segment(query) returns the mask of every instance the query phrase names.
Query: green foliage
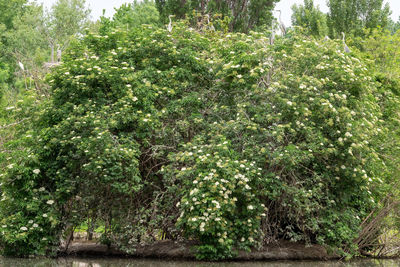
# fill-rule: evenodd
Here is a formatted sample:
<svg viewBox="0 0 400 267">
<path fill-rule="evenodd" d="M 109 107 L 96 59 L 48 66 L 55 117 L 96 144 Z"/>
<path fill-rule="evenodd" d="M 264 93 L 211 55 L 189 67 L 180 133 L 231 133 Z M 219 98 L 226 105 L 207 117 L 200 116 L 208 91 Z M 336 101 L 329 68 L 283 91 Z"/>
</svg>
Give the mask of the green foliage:
<svg viewBox="0 0 400 267">
<path fill-rule="evenodd" d="M 11 244 L 6 247 L 2 247 L 2 253 L 6 255 L 14 255 L 21 256 L 37 254 L 42 256 L 46 253 L 42 249 L 43 245 L 49 242 L 54 242 L 54 230 L 55 220 L 54 213 L 51 212 L 50 207 L 54 202 L 43 187 L 33 190 L 30 187 L 31 181 L 10 194 L 5 193 L 2 189 L 2 197 L 0 205 L 2 208 L 2 215 L 0 219 L 1 227 L 1 239 Z M 34 179 L 40 171 L 37 169 L 30 169 L 24 164 L 28 162 L 36 162 L 27 148 L 33 141 L 33 122 L 37 116 L 37 112 L 43 108 L 34 91 L 26 91 L 18 96 L 18 100 L 13 105 L 9 105 L 3 108 L 0 114 L 5 120 L 0 120 L 0 158 L 2 173 L 0 174 L 2 182 L 6 181 L 4 180 L 5 169 L 9 172 L 12 178 L 11 183 L 17 185 L 22 185 L 19 175 L 29 171 L 28 175 Z M 20 164 L 22 158 L 26 158 L 26 162 Z M 47 251 L 50 255 L 54 252 Z"/>
<path fill-rule="evenodd" d="M 152 26 L 160 25 L 159 13 L 157 9 L 154 1 L 149 0 L 139 2 L 135 1 L 132 3 L 124 4 L 116 10 L 116 12 L 113 17 L 113 20 L 116 26 L 132 28 L 140 26 L 144 24 L 154 25 Z"/>
<path fill-rule="evenodd" d="M 0 61 L 0 105 L 1 107 L 2 99 L 4 93 L 7 89 L 8 88 L 7 81 L 9 77 L 8 66 L 4 63 Z"/>
<path fill-rule="evenodd" d="M 371 29 L 379 27 L 385 28 L 389 22 L 389 16 L 391 12 L 388 3 L 383 6 L 383 0 L 329 0 L 327 4 L 328 4 L 330 10 L 328 14 L 328 24 L 331 38 L 339 36 L 341 32 L 348 33 L 352 33 L 358 36 L 362 36 L 364 27 L 365 28 Z"/>
<path fill-rule="evenodd" d="M 393 34 L 397 32 L 400 28 L 400 17 L 397 22 L 394 21 L 390 19 L 388 25 L 388 27 L 387 27 L 390 31 Z"/>
<path fill-rule="evenodd" d="M 198 258 L 215 260 L 227 258 L 232 256 L 232 248 L 249 249 L 254 246 L 260 237 L 260 227 L 261 215 L 265 216 L 264 206 L 257 197 L 256 188 L 262 183 L 261 170 L 255 167 L 255 162 L 239 161 L 239 155 L 230 145 L 226 138 L 220 135 L 197 136 L 192 142 L 182 146 L 181 152 L 170 155 L 170 161 L 176 163 L 169 166 L 165 176 L 175 180 L 179 183 L 181 199 L 177 204 L 181 211 L 177 226 L 182 229 L 187 237 L 197 239 L 202 243 L 198 248 Z"/>
<path fill-rule="evenodd" d="M 400 51 L 399 49 L 400 33 L 391 34 L 387 31 L 376 29 L 368 33 L 369 37 L 365 39 L 361 42 L 362 46 L 362 52 L 360 52 L 360 57 L 366 58 L 368 63 L 368 67 L 374 75 L 374 79 L 378 82 L 379 89 L 376 93 L 376 97 L 380 100 L 380 105 L 383 112 L 383 118 L 387 124 L 387 126 L 392 134 L 386 136 L 380 140 L 375 140 L 381 143 L 381 148 L 379 154 L 383 157 L 389 159 L 386 163 L 386 172 L 391 174 L 391 178 L 388 182 L 387 186 L 391 188 L 391 193 L 398 197 L 397 187 L 399 159 L 397 148 L 400 141 L 398 138 L 399 121 L 397 117 L 397 108 L 400 104 L 398 98 L 400 94 L 399 88 L 400 76 L 399 59 L 400 61 Z"/>
<path fill-rule="evenodd" d="M 54 44 L 59 44 L 63 46 L 68 42 L 71 36 L 75 36 L 78 34 L 82 34 L 84 29 L 87 25 L 89 17 L 90 10 L 86 8 L 86 0 L 57 0 L 57 2 L 53 5 L 49 14 L 47 14 L 46 28 L 45 30 L 49 38 L 51 38 Z"/>
<path fill-rule="evenodd" d="M 379 72 L 384 73 L 389 78 L 395 80 L 400 80 L 400 70 L 398 66 L 400 59 L 400 31 L 393 34 L 386 30 L 378 29 L 374 29 L 368 32 L 369 37 L 358 41 L 361 45 L 361 50 L 363 51 L 363 55 L 372 61 L 370 67 L 374 69 Z"/>
<path fill-rule="evenodd" d="M 27 2 L 27 0 L 1 0 L 0 3 L 0 10 L 2 14 L 1 18 L 0 19 L 0 25 L 4 25 L 6 29 L 10 29 L 14 26 L 13 25 L 14 18 L 23 12 L 24 6 Z"/>
<path fill-rule="evenodd" d="M 168 23 L 168 16 L 173 15 L 180 19 L 192 17 L 193 11 L 195 11 L 201 14 L 220 15 L 229 19 L 229 30 L 239 32 L 247 32 L 258 29 L 261 27 L 269 26 L 271 23 L 273 18 L 272 13 L 276 2 L 280 0 L 252 0 L 230 1 L 204 0 L 201 1 L 197 0 L 184 1 L 174 0 L 156 0 L 156 4 L 164 23 Z M 196 19 L 195 24 L 204 23 Z"/>
<path fill-rule="evenodd" d="M 39 6 L 34 3 L 30 4 L 25 6 L 24 13 L 19 16 L 14 18 L 13 25 L 13 29 L 4 33 L 4 38 L 6 39 L 7 45 L 6 49 L 8 54 L 12 55 L 12 59 L 14 64 L 19 61 L 24 63 L 25 68 L 31 70 L 36 69 L 42 65 L 47 58 L 49 51 L 47 40 L 42 30 L 44 26 L 42 22 L 43 16 L 43 7 Z"/>
<path fill-rule="evenodd" d="M 8 1 L 0 0 L 0 12 L 3 14 L 0 18 L 0 48 L 2 52 L 0 56 L 0 60 L 1 64 L 6 64 L 8 68 L 8 73 L 13 73 L 15 69 L 14 70 L 14 65 L 12 59 L 10 45 L 6 37 L 6 35 L 14 30 L 14 24 L 16 21 L 23 13 L 26 8 L 26 0 L 12 0 Z M 8 75 L 7 84 L 11 82 L 12 75 Z M 1 90 L 0 95 L 1 97 Z"/>
<path fill-rule="evenodd" d="M 385 153 L 398 154 L 398 146 L 393 147 L 391 133 L 399 118 L 395 110 L 398 101 L 397 94 L 385 94 L 387 88 L 395 89 L 397 85 L 376 79 L 359 58 L 342 52 L 342 43 L 335 41 L 317 41 L 295 32 L 288 38 L 276 40 L 275 46 L 267 46 L 268 38 L 262 33 L 243 34 L 214 31 L 197 32 L 183 23 L 173 23 L 172 31 L 148 25 L 127 29 L 110 27 L 98 34 L 88 34 L 83 40 L 73 42 L 61 66 L 55 69 L 48 81 L 52 87 L 50 100 L 33 110 L 36 115 L 27 129 L 23 127 L 17 138 L 7 143 L 8 153 L 2 151 L 0 216 L 1 224 L 0 246 L 5 254 L 19 255 L 48 254 L 54 252 L 63 233 L 93 217 L 104 223 L 103 241 L 132 253 L 136 245 L 151 243 L 164 237 L 175 240 L 185 238 L 197 242 L 196 250 L 198 259 L 225 259 L 234 256 L 237 249 L 249 250 L 272 240 L 283 239 L 323 244 L 354 253 L 353 240 L 357 237 L 360 224 L 389 190 L 385 185 L 393 179 L 394 167 Z M 33 97 L 22 104 L 21 112 L 33 107 Z M 388 149 L 382 155 L 382 146 Z"/>
<path fill-rule="evenodd" d="M 292 16 L 292 23 L 294 26 L 298 26 L 302 27 L 307 30 L 309 34 L 318 37 L 325 36 L 328 34 L 327 19 L 327 15 L 320 11 L 319 6 L 315 7 L 313 0 L 304 0 L 304 5 L 293 5 L 292 8 L 293 13 Z"/>
<path fill-rule="evenodd" d="M 385 210 L 390 205 L 397 202 L 400 196 L 398 183 L 399 179 L 399 161 L 400 157 L 398 149 L 400 142 L 399 137 L 400 121 L 398 117 L 399 97 L 399 85 L 400 71 L 398 62 L 399 60 L 399 32 L 392 34 L 387 30 L 375 29 L 366 33 L 369 37 L 362 40 L 356 40 L 360 45 L 361 50 L 359 57 L 364 58 L 378 85 L 378 89 L 375 93 L 375 97 L 380 100 L 378 101 L 382 111 L 382 120 L 384 120 L 388 134 L 380 136 L 371 140 L 371 142 L 375 142 L 380 148 L 377 152 L 377 156 L 385 159 L 385 165 L 380 172 L 386 174 L 387 178 L 380 189 L 388 192 L 384 199 L 379 199 L 379 208 L 374 215 Z M 374 226 L 379 230 L 374 234 L 364 238 L 374 239 L 378 242 L 364 241 L 364 244 L 378 243 L 378 246 L 365 246 L 363 249 L 373 253 L 377 250 L 380 243 L 380 237 L 385 236 L 397 235 L 400 218 L 396 208 L 392 209 L 379 224 Z M 388 236 L 387 240 L 391 239 Z"/>
</svg>

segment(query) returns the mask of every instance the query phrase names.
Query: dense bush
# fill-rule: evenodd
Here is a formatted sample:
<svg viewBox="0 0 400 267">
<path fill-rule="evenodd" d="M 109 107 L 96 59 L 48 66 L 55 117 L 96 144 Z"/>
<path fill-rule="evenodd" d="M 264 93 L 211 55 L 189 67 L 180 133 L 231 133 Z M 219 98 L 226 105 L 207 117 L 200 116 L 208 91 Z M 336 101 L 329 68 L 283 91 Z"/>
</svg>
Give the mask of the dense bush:
<svg viewBox="0 0 400 267">
<path fill-rule="evenodd" d="M 384 112 L 378 85 L 359 59 L 343 53 L 341 42 L 317 42 L 295 33 L 270 47 L 263 33 L 239 34 L 224 34 L 220 32 L 198 32 L 177 22 L 171 33 L 163 29 L 146 26 L 129 31 L 111 30 L 100 35 L 89 34 L 83 41 L 72 45 L 62 65 L 56 69 L 49 80 L 52 87 L 51 98 L 39 115 L 30 134 L 14 142 L 26 145 L 26 151 L 15 150 L 2 170 L 0 213 L 1 228 L 0 243 L 4 254 L 20 255 L 47 254 L 54 251 L 64 233 L 90 218 L 95 218 L 105 225 L 104 239 L 129 252 L 138 244 L 153 242 L 163 237 L 176 240 L 184 238 L 197 241 L 198 258 L 217 259 L 230 258 L 237 249 L 249 249 L 281 238 L 295 241 L 316 242 L 339 248 L 350 247 L 359 230 L 359 225 L 385 193 L 384 184 L 392 174 L 380 152 L 382 141 L 390 142 L 391 138 L 388 126 L 382 119 L 386 116 L 397 120 L 397 114 Z"/>
</svg>

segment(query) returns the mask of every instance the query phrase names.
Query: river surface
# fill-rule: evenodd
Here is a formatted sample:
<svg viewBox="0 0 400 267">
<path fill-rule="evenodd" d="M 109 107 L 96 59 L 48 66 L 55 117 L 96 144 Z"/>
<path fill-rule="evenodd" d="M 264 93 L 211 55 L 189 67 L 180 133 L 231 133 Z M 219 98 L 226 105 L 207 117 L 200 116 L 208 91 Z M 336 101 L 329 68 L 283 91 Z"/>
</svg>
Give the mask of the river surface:
<svg viewBox="0 0 400 267">
<path fill-rule="evenodd" d="M 150 260 L 144 259 L 126 259 L 104 258 L 69 258 L 47 259 L 26 259 L 4 258 L 0 258 L 0 267 L 51 267 L 55 266 L 68 267 L 137 267 L 218 267 L 299 267 L 377 267 L 396 267 L 400 266 L 400 259 L 372 260 L 355 260 L 347 262 L 333 261 L 293 261 L 271 262 L 248 262 L 244 261 L 240 262 L 225 262 L 219 263 L 203 262 L 181 261 Z"/>
</svg>

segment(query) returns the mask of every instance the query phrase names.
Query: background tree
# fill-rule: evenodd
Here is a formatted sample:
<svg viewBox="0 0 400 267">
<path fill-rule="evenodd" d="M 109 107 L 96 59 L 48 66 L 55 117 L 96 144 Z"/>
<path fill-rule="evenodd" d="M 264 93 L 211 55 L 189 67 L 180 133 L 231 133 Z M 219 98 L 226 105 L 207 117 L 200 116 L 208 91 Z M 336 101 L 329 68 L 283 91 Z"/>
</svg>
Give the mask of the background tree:
<svg viewBox="0 0 400 267">
<path fill-rule="evenodd" d="M 173 0 L 156 0 L 156 4 L 162 19 L 166 23 L 169 15 L 174 15 L 178 18 L 185 18 L 194 10 L 202 14 L 220 14 L 224 17 L 230 17 L 229 30 L 232 31 L 248 32 L 253 29 L 270 24 L 273 18 L 272 11 L 279 0 L 238 0 L 240 1 L 228 0 L 223 1 L 217 0 L 191 0 L 187 1 Z"/>
<path fill-rule="evenodd" d="M 4 93 L 8 86 L 7 85 L 7 80 L 9 75 L 7 65 L 4 63 L 0 61 L 0 107 L 2 107 L 2 97 Z"/>
<path fill-rule="evenodd" d="M 49 61 L 50 52 L 49 45 L 55 48 L 55 44 L 64 41 L 63 45 L 68 44 L 71 37 L 80 35 L 88 19 L 89 12 L 84 5 L 84 1 L 60 0 L 45 14 L 43 6 L 36 3 L 19 0 L 0 1 L 0 52 L 0 153 L 8 150 L 3 146 L 7 141 L 17 137 L 29 128 L 29 123 L 35 115 L 30 108 L 26 109 L 26 105 L 33 102 L 37 107 L 43 100 L 43 95 L 47 95 L 48 86 L 43 79 L 48 71 L 44 66 L 44 62 Z M 19 66 L 19 62 L 23 64 L 23 69 Z"/>
<path fill-rule="evenodd" d="M 49 45 L 52 51 L 52 60 L 54 60 L 54 51 L 59 44 L 62 50 L 69 44 L 71 37 L 78 36 L 82 34 L 85 27 L 89 25 L 90 9 L 86 8 L 86 0 L 58 0 L 51 8 L 51 10 L 45 15 L 44 26 L 42 29 L 47 39 Z"/>
<path fill-rule="evenodd" d="M 14 72 L 14 65 L 10 63 L 12 63 L 12 58 L 9 52 L 9 47 L 7 39 L 6 34 L 14 30 L 14 26 L 15 18 L 21 15 L 26 7 L 24 7 L 27 2 L 26 0 L 0 0 L 0 48 L 2 52 L 0 55 L 0 65 L 3 61 L 3 68 L 8 68 L 7 73 L 11 73 Z M 7 74 L 7 83 L 11 81 L 12 77 Z"/>
<path fill-rule="evenodd" d="M 4 25 L 6 29 L 11 29 L 13 26 L 13 22 L 14 18 L 24 10 L 24 6 L 27 2 L 27 0 L 0 0 L 0 10 L 2 15 L 0 17 L 0 24 Z"/>
<path fill-rule="evenodd" d="M 327 3 L 329 8 L 328 19 L 328 24 L 331 37 L 337 37 L 341 32 L 348 33 L 353 33 L 357 35 L 363 35 L 363 29 L 366 28 L 372 29 L 373 28 L 380 27 L 384 28 L 388 26 L 389 18 L 391 12 L 388 4 L 383 5 L 383 0 L 329 0 Z"/>
<path fill-rule="evenodd" d="M 304 0 L 304 5 L 293 5 L 292 8 L 293 13 L 292 18 L 292 24 L 296 26 L 300 26 L 304 28 L 311 34 L 318 37 L 323 36 L 328 34 L 327 19 L 326 14 L 319 10 L 319 6 L 315 7 L 313 0 Z"/>
<path fill-rule="evenodd" d="M 397 22 L 396 22 L 391 19 L 390 19 L 388 24 L 388 28 L 391 33 L 392 34 L 396 33 L 400 28 L 400 16 Z"/>
<path fill-rule="evenodd" d="M 38 5 L 34 2 L 26 6 L 23 14 L 14 18 L 13 25 L 13 30 L 8 31 L 3 35 L 7 41 L 7 51 L 12 58 L 12 64 L 17 66 L 17 62 L 22 62 L 26 71 L 29 71 L 31 76 L 39 70 L 42 68 L 43 63 L 47 60 L 49 52 L 48 46 L 45 37 L 40 29 L 43 25 L 44 14 L 42 5 Z M 19 67 L 16 70 L 21 71 Z"/>
<path fill-rule="evenodd" d="M 135 0 L 133 3 L 123 4 L 120 8 L 116 9 L 116 13 L 114 15 L 113 20 L 115 24 L 121 26 L 123 25 L 130 28 L 137 27 L 144 24 L 156 25 L 160 25 L 160 20 L 159 13 L 153 0 L 147 0 L 139 2 Z"/>
</svg>

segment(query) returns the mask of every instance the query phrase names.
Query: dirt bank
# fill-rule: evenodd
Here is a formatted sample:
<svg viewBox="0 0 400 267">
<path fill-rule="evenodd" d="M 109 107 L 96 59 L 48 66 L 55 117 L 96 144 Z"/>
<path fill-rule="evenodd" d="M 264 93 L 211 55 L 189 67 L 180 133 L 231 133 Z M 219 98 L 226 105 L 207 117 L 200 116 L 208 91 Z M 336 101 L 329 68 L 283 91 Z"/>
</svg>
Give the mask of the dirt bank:
<svg viewBox="0 0 400 267">
<path fill-rule="evenodd" d="M 67 251 L 62 255 L 87 256 L 106 256 L 129 257 L 151 258 L 174 259 L 194 259 L 193 242 L 188 242 L 160 241 L 150 245 L 142 246 L 138 246 L 135 252 L 129 255 L 118 250 L 112 247 L 109 249 L 104 245 L 86 242 L 75 242 L 70 245 Z M 263 260 L 267 261 L 282 260 L 324 260 L 337 259 L 337 256 L 328 254 L 325 248 L 319 245 L 306 246 L 306 245 L 299 243 L 294 243 L 286 241 L 281 241 L 275 244 L 266 246 L 259 250 L 254 250 L 250 252 L 239 251 L 236 260 Z"/>
</svg>

